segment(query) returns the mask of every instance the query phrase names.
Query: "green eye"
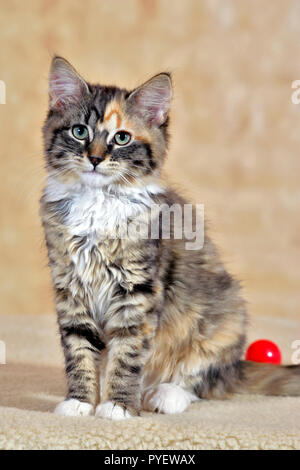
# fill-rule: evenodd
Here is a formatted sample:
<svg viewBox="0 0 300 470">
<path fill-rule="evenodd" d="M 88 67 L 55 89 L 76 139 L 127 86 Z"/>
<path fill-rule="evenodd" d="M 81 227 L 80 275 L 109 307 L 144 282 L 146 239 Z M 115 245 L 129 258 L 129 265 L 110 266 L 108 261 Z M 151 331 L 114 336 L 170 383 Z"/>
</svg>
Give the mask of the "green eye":
<svg viewBox="0 0 300 470">
<path fill-rule="evenodd" d="M 72 132 L 74 137 L 79 140 L 83 140 L 87 138 L 88 136 L 88 130 L 86 126 L 82 125 L 75 125 L 74 127 L 73 125 Z"/>
<path fill-rule="evenodd" d="M 116 133 L 114 137 L 114 140 L 116 144 L 121 146 L 125 145 L 129 143 L 131 139 L 131 135 L 127 132 L 123 131 L 120 131 Z"/>
</svg>

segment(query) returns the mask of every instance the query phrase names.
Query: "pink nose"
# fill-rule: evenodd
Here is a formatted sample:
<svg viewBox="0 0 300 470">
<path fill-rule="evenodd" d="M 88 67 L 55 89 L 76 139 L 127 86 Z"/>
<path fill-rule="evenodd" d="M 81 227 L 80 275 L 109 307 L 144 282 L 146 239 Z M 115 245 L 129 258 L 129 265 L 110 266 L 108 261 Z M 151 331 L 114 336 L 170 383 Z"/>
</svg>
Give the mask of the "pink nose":
<svg viewBox="0 0 300 470">
<path fill-rule="evenodd" d="M 96 166 L 100 164 L 104 159 L 104 157 L 92 156 L 90 156 L 88 157 L 90 161 L 94 167 L 95 169 L 96 167 Z"/>
</svg>

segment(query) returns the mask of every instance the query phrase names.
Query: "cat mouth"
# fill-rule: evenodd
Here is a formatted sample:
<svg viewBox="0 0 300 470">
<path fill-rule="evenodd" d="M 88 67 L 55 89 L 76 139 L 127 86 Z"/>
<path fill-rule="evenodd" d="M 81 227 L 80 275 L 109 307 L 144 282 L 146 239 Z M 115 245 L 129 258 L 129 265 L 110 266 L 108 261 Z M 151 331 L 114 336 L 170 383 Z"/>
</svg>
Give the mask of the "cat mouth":
<svg viewBox="0 0 300 470">
<path fill-rule="evenodd" d="M 86 171 L 82 171 L 81 176 L 82 181 L 86 184 L 94 186 L 94 185 L 99 186 L 109 184 L 114 180 L 114 176 L 110 173 L 105 171 L 92 170 L 88 170 Z"/>
<path fill-rule="evenodd" d="M 88 175 L 95 176 L 93 177 L 102 176 L 100 177 L 106 176 L 110 176 L 112 175 L 107 172 L 102 170 L 103 171 L 99 171 L 95 169 L 91 170 L 83 171 L 83 174 Z"/>
</svg>

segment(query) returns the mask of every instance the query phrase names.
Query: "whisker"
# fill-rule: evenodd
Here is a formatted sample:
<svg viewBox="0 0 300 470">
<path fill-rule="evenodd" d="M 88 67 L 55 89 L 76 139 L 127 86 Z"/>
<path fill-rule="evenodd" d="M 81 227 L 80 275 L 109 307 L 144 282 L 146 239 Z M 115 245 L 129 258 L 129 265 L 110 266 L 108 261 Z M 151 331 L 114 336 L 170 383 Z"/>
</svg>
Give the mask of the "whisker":
<svg viewBox="0 0 300 470">
<path fill-rule="evenodd" d="M 119 175 L 123 181 L 125 181 L 127 184 L 132 185 L 132 183 L 121 173 L 119 173 Z"/>
<path fill-rule="evenodd" d="M 137 177 L 136 176 L 138 175 L 133 175 L 132 173 L 126 172 L 119 172 L 124 176 L 126 175 L 132 178 L 135 183 L 137 181 Z"/>
</svg>

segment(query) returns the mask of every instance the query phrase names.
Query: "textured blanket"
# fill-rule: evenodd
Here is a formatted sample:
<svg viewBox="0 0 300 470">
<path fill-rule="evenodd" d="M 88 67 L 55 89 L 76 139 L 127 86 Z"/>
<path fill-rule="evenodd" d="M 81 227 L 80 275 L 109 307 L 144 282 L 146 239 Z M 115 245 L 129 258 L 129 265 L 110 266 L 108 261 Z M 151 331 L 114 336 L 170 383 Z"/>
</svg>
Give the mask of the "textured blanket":
<svg viewBox="0 0 300 470">
<path fill-rule="evenodd" d="M 30 316 L 2 316 L 0 318 L 0 339 L 6 343 L 6 364 L 0 364 L 0 449 L 300 449 L 300 398 L 290 398 L 237 395 L 232 400 L 220 401 L 201 401 L 192 405 L 185 413 L 176 415 L 159 415 L 143 412 L 143 416 L 120 422 L 112 422 L 91 417 L 78 418 L 54 416 L 51 411 L 59 401 L 63 399 L 65 390 L 65 382 L 63 370 L 63 360 L 54 315 Z M 293 320 L 277 319 L 264 317 L 254 317 L 250 326 L 249 341 L 261 338 L 267 338 L 276 342 L 282 350 L 284 363 L 289 363 L 294 350 L 290 347 L 294 341 L 300 338 L 300 322 Z"/>
</svg>

